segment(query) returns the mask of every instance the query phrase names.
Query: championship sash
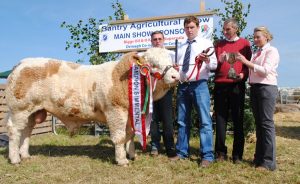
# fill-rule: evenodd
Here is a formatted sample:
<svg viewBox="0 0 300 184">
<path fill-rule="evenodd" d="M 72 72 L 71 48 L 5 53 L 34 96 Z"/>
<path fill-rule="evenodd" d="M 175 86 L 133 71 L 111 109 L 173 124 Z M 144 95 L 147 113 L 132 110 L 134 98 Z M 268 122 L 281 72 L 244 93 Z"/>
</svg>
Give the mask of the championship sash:
<svg viewBox="0 0 300 184">
<path fill-rule="evenodd" d="M 149 93 L 146 93 L 146 100 L 145 97 L 145 84 L 145 76 L 141 75 L 140 71 L 140 67 L 136 64 L 132 63 L 130 68 L 129 79 L 129 83 L 128 87 L 129 93 L 129 101 L 130 109 L 129 111 L 130 115 L 131 125 L 135 133 L 135 135 L 137 135 L 142 146 L 143 150 L 146 150 L 147 139 L 146 139 L 150 129 L 151 116 L 152 110 L 152 88 L 147 90 L 151 91 L 149 96 Z M 149 108 L 148 112 L 144 111 L 143 112 L 143 108 L 146 101 L 146 106 L 149 99 Z M 146 116 L 147 112 L 148 114 L 147 118 Z"/>
</svg>

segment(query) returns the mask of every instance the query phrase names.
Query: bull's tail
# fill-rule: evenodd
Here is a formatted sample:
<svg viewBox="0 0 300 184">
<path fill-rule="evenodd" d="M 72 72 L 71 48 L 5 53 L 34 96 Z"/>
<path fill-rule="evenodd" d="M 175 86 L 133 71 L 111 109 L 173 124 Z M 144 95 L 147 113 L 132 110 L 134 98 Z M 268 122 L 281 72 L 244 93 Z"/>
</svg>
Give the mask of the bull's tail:
<svg viewBox="0 0 300 184">
<path fill-rule="evenodd" d="M 8 121 L 10 117 L 10 113 L 9 111 L 3 119 L 2 119 L 0 124 L 7 126 Z"/>
<path fill-rule="evenodd" d="M 9 112 L 11 111 L 7 112 L 6 116 L 4 118 L 1 123 L 2 125 L 6 126 L 7 130 L 8 131 L 9 131 L 9 127 L 11 127 L 13 123 L 12 124 L 11 117 L 11 112 Z"/>
</svg>

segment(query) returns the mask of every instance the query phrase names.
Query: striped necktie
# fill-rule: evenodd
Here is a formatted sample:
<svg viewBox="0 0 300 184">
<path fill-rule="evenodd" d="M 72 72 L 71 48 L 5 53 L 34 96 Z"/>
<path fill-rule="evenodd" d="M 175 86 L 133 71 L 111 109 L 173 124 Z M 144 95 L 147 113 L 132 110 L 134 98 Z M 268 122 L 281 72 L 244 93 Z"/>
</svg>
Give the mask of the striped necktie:
<svg viewBox="0 0 300 184">
<path fill-rule="evenodd" d="M 191 44 L 196 41 L 194 40 L 191 41 L 189 40 L 187 41 L 188 45 L 186 49 L 186 51 L 184 57 L 182 69 L 182 72 L 186 73 L 189 69 L 190 56 L 191 52 Z"/>
</svg>

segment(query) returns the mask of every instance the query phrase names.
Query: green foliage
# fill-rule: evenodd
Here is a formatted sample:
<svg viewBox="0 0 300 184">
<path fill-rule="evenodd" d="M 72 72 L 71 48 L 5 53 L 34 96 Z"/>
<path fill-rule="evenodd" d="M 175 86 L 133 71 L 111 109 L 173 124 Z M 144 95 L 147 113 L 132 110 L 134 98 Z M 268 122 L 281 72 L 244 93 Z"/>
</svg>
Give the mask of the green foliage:
<svg viewBox="0 0 300 184">
<path fill-rule="evenodd" d="M 250 100 L 250 89 L 248 85 L 246 87 L 245 101 L 244 114 L 244 134 L 247 135 L 249 134 L 247 133 L 253 133 L 255 130 L 255 122 L 254 117 L 252 111 Z"/>
<path fill-rule="evenodd" d="M 61 25 L 62 28 L 66 28 L 70 33 L 70 40 L 66 41 L 66 45 L 65 49 L 68 50 L 71 48 L 76 49 L 78 54 L 86 54 L 89 58 L 89 62 L 93 65 L 100 64 L 107 61 L 115 60 L 121 54 L 115 53 L 99 53 L 99 26 L 108 21 L 116 20 L 120 20 L 124 18 L 125 13 L 123 9 L 121 4 L 116 0 L 112 5 L 114 12 L 114 16 L 110 16 L 106 19 L 89 18 L 86 24 L 83 20 L 79 20 L 77 24 L 68 24 L 64 21 Z M 84 60 L 80 59 L 76 62 L 81 62 Z"/>
<path fill-rule="evenodd" d="M 245 108 L 244 113 L 244 134 L 246 137 L 249 133 L 253 133 L 255 130 L 255 122 L 253 114 L 251 110 L 251 108 Z"/>
<path fill-rule="evenodd" d="M 231 18 L 235 18 L 237 21 L 239 25 L 238 36 L 240 36 L 243 30 L 246 28 L 247 24 L 246 18 L 247 18 L 250 12 L 250 8 L 251 6 L 249 2 L 249 4 L 245 6 L 240 0 L 221 0 L 221 2 L 225 4 L 224 10 L 221 11 L 221 9 L 216 9 L 217 15 L 220 19 L 218 22 L 219 27 L 219 34 L 217 34 L 217 28 L 215 28 L 213 37 L 215 41 L 221 39 L 223 39 L 222 33 L 222 29 L 223 23 L 226 19 Z"/>
<path fill-rule="evenodd" d="M 244 5 L 241 0 L 221 0 L 221 1 L 225 6 L 223 10 L 219 9 L 215 9 L 216 13 L 217 11 L 217 16 L 220 18 L 218 22 L 218 27 L 214 29 L 213 39 L 216 41 L 224 38 L 223 36 L 222 29 L 223 23 L 226 19 L 231 18 L 235 18 L 237 21 L 239 25 L 238 36 L 241 36 L 241 34 L 246 27 L 247 23 L 246 19 L 250 13 L 251 4 Z M 247 34 L 243 36 L 250 41 L 252 50 L 254 51 L 258 48 L 253 44 L 253 35 L 251 34 Z M 217 30 L 219 31 L 217 34 Z"/>
<path fill-rule="evenodd" d="M 114 16 L 116 20 L 123 20 L 125 16 L 125 13 L 122 7 L 121 3 L 118 2 L 118 0 L 116 2 L 112 4 L 112 7 L 114 11 Z M 113 17 L 111 16 L 109 16 L 109 20 L 113 20 Z"/>
<path fill-rule="evenodd" d="M 251 49 L 253 52 L 257 50 L 258 49 L 256 45 L 255 46 L 254 41 L 253 34 L 248 34 L 248 35 L 244 37 L 248 40 L 249 40 L 249 41 L 251 44 Z"/>
</svg>

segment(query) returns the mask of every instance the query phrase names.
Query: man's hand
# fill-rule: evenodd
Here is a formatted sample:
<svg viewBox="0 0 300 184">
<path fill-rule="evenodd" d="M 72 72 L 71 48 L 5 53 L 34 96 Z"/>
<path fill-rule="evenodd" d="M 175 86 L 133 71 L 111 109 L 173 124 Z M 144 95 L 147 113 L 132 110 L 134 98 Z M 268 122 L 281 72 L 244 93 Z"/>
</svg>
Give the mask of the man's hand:
<svg viewBox="0 0 300 184">
<path fill-rule="evenodd" d="M 201 53 L 197 56 L 201 62 L 202 61 L 203 61 L 207 64 L 211 63 L 210 62 L 210 59 L 208 55 L 205 53 Z"/>
<path fill-rule="evenodd" d="M 241 62 L 245 64 L 247 61 L 247 59 L 240 53 L 236 53 L 236 60 Z"/>
<path fill-rule="evenodd" d="M 223 51 L 219 56 L 218 60 L 219 60 L 220 63 L 222 63 L 227 60 L 227 56 L 226 58 L 227 55 L 225 51 Z"/>
</svg>

